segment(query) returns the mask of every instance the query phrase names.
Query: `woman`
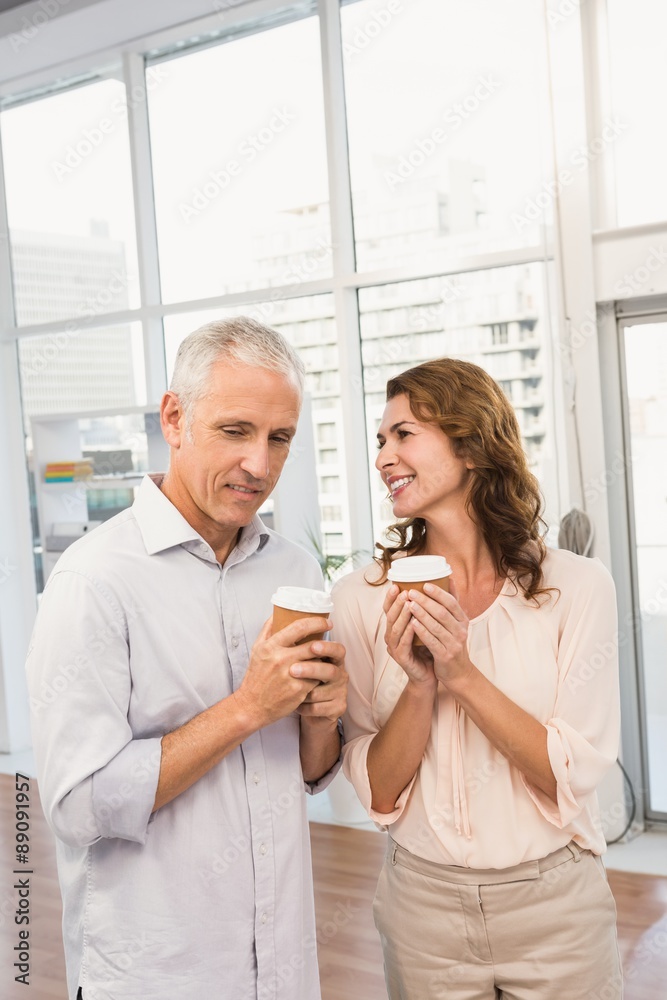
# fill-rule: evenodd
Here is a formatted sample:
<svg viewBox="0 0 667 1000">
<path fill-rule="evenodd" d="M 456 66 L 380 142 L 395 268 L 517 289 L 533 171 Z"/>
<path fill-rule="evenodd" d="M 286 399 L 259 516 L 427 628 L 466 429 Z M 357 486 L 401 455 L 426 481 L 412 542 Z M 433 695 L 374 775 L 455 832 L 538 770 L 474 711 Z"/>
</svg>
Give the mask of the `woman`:
<svg viewBox="0 0 667 1000">
<path fill-rule="evenodd" d="M 334 590 L 336 639 L 346 645 L 350 686 L 345 728 L 344 769 L 371 817 L 389 831 L 388 849 L 373 908 L 383 947 L 390 1000 L 423 1000 L 443 997 L 470 1000 L 618 1000 L 622 991 L 615 925 L 615 908 L 599 855 L 606 849 L 594 790 L 616 758 L 619 734 L 615 593 L 612 578 L 600 562 L 563 551 L 547 551 L 540 535 L 540 497 L 537 482 L 528 469 L 514 412 L 498 385 L 477 365 L 446 358 L 422 364 L 389 381 L 376 465 L 392 497 L 397 545 L 381 546 L 377 565 L 344 578 Z M 444 555 L 453 569 L 451 594 L 432 586 L 400 593 L 386 578 L 393 559 L 418 554 Z"/>
</svg>

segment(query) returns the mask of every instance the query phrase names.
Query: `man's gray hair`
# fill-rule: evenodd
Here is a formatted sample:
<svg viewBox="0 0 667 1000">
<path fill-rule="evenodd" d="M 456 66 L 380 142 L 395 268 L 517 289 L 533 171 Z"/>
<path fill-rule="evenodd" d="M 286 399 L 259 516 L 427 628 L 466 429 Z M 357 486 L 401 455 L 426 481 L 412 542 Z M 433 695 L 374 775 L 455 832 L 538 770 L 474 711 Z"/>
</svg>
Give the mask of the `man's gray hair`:
<svg viewBox="0 0 667 1000">
<path fill-rule="evenodd" d="M 186 429 L 191 429 L 195 403 L 206 395 L 210 382 L 211 368 L 217 361 L 226 360 L 244 365 L 261 368 L 284 376 L 293 383 L 299 394 L 303 395 L 305 380 L 305 370 L 303 362 L 282 334 L 245 315 L 206 324 L 189 334 L 181 343 L 178 350 L 170 386 L 170 390 L 178 396 L 185 415 Z"/>
</svg>

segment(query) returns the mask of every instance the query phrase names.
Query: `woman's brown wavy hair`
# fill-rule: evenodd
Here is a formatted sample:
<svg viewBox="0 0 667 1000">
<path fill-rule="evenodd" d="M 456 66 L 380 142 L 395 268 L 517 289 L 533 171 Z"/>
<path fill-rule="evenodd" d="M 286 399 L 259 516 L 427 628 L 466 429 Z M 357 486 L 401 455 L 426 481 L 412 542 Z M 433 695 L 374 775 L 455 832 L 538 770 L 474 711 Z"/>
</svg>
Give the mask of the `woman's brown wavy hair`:
<svg viewBox="0 0 667 1000">
<path fill-rule="evenodd" d="M 538 483 L 528 467 L 514 410 L 498 384 L 480 367 L 470 362 L 442 357 L 419 365 L 389 380 L 387 387 L 387 401 L 399 395 L 407 395 L 413 414 L 419 421 L 436 424 L 450 440 L 455 454 L 470 459 L 473 465 L 465 509 L 480 529 L 493 558 L 497 575 L 514 579 L 528 600 L 544 594 L 542 565 L 546 552 L 541 530 L 544 526 L 541 513 L 543 505 Z M 422 518 L 416 517 L 396 522 L 387 533 L 398 541 L 396 545 L 375 544 L 381 554 L 375 558 L 382 571 L 381 579 L 372 581 L 376 586 L 384 582 L 393 558 L 399 552 L 414 556 L 424 549 L 426 541 L 426 524 Z"/>
</svg>

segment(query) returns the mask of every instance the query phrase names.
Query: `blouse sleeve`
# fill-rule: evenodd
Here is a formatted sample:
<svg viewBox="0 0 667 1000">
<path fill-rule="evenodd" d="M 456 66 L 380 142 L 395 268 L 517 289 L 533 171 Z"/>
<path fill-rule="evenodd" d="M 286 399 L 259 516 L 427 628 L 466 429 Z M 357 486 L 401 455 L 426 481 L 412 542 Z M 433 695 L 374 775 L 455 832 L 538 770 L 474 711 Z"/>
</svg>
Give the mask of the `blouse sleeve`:
<svg viewBox="0 0 667 1000">
<path fill-rule="evenodd" d="M 552 717 L 547 721 L 547 750 L 557 784 L 557 804 L 522 777 L 528 792 L 543 816 L 556 827 L 563 828 L 576 819 L 617 757 L 620 731 L 620 703 L 618 673 L 618 642 L 616 596 L 612 577 L 598 559 L 577 565 L 579 580 L 561 625 L 558 649 L 558 691 Z"/>
<path fill-rule="evenodd" d="M 349 678 L 347 711 L 343 717 L 343 724 L 345 744 L 343 748 L 343 771 L 354 787 L 360 801 L 371 819 L 383 828 L 396 821 L 405 809 L 416 775 L 401 793 L 391 813 L 379 813 L 371 807 L 372 795 L 367 767 L 367 757 L 370 744 L 381 728 L 373 715 L 373 701 L 375 678 L 374 646 L 372 638 L 379 618 L 374 601 L 365 601 L 355 581 L 348 577 L 337 584 L 332 593 L 335 608 L 333 618 L 334 623 L 333 638 L 346 646 L 346 666 Z M 373 588 L 373 597 L 379 589 Z"/>
</svg>

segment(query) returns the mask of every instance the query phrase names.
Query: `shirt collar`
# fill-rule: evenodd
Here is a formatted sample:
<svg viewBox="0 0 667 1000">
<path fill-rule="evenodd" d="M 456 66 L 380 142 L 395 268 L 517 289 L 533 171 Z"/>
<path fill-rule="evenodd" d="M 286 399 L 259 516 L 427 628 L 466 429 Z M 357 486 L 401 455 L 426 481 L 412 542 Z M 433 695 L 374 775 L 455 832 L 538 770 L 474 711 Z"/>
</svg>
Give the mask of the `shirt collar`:
<svg viewBox="0 0 667 1000">
<path fill-rule="evenodd" d="M 132 508 L 148 554 L 153 555 L 176 546 L 194 542 L 203 543 L 215 559 L 213 552 L 207 544 L 160 489 L 164 474 L 146 475 L 140 486 Z M 255 514 L 251 522 L 242 529 L 236 548 L 245 557 L 264 547 L 269 538 L 269 532 L 259 515 Z"/>
</svg>

